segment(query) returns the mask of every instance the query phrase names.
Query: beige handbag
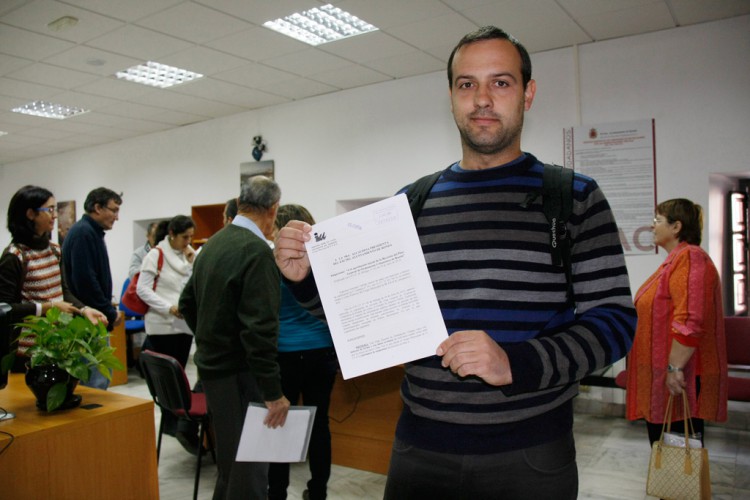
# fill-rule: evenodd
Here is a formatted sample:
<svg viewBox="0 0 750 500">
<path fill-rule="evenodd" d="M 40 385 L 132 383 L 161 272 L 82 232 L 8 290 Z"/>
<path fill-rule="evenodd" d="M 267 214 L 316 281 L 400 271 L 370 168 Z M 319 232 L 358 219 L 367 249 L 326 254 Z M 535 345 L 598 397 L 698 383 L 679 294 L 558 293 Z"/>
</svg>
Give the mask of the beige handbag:
<svg viewBox="0 0 750 500">
<path fill-rule="evenodd" d="M 685 436 L 684 446 L 671 446 L 664 443 L 664 434 L 670 432 L 671 424 L 671 414 L 673 398 L 671 394 L 667 404 L 660 440 L 653 443 L 649 467 L 647 483 L 647 494 L 656 497 L 669 500 L 711 500 L 711 488 L 708 453 L 705 448 L 697 448 L 691 445 L 689 435 L 694 434 L 690 418 L 687 397 L 684 391 L 682 392 Z"/>
</svg>

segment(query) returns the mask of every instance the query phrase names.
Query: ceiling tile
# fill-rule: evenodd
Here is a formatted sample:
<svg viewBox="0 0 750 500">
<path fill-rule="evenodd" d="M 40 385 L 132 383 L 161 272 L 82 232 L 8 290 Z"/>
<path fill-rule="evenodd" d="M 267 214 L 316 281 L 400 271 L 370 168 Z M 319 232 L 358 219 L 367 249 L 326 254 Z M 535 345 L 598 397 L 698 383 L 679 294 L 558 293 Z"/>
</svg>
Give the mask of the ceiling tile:
<svg viewBox="0 0 750 500">
<path fill-rule="evenodd" d="M 73 43 L 47 36 L 34 33 L 4 24 L 0 24 L 0 52 L 10 55 L 37 61 L 68 49 L 74 46 Z"/>
<path fill-rule="evenodd" d="M 446 40 L 455 40 L 454 44 L 458 42 L 464 35 L 477 29 L 478 25 L 469 21 L 463 16 L 453 13 L 446 15 L 416 22 L 397 26 L 389 30 L 390 34 L 395 37 L 418 48 L 427 48 L 431 47 L 442 46 Z"/>
<path fill-rule="evenodd" d="M 276 95 L 236 85 L 231 83 L 207 79 L 192 82 L 186 85 L 174 88 L 174 92 L 178 92 L 245 107 L 247 110 L 287 101 Z"/>
<path fill-rule="evenodd" d="M 77 87 L 77 91 L 122 100 L 130 100 L 148 93 L 159 91 L 156 88 L 121 80 L 114 77 L 108 77 L 99 79 L 91 83 Z"/>
<path fill-rule="evenodd" d="M 60 88 L 56 88 L 4 77 L 0 79 L 0 95 L 18 98 L 31 101 L 36 100 L 47 100 L 51 97 L 61 92 Z"/>
<path fill-rule="evenodd" d="M 248 29 L 205 44 L 206 46 L 253 61 L 262 61 L 266 59 L 306 49 L 308 45 L 263 27 Z"/>
<path fill-rule="evenodd" d="M 245 20 L 260 25 L 267 21 L 287 16 L 293 13 L 311 9 L 311 8 L 333 2 L 326 1 L 310 0 L 286 0 L 258 1 L 250 2 L 246 0 L 194 0 L 198 3 L 206 6 Z"/>
<path fill-rule="evenodd" d="M 159 61 L 162 56 L 183 50 L 191 46 L 190 42 L 183 40 L 134 25 L 127 25 L 108 34 L 90 41 L 87 45 L 104 50 L 128 56 L 144 61 Z M 127 69 L 123 66 L 122 70 Z"/>
<path fill-rule="evenodd" d="M 83 72 L 43 63 L 35 63 L 7 75 L 7 77 L 28 82 L 49 82 L 52 86 L 65 89 L 68 89 L 83 85 L 99 78 L 98 76 Z"/>
<path fill-rule="evenodd" d="M 329 43 L 319 46 L 321 50 L 331 53 L 352 61 L 362 62 L 372 60 L 409 53 L 415 48 L 393 37 L 382 32 L 378 31 Z"/>
<path fill-rule="evenodd" d="M 125 21 L 132 22 L 141 19 L 185 1 L 186 0 L 109 0 L 105 1 L 99 0 L 64 0 L 66 3 L 90 10 L 94 12 Z"/>
<path fill-rule="evenodd" d="M 352 65 L 352 63 L 339 57 L 312 48 L 310 49 L 264 60 L 264 64 L 298 75 L 306 76 L 328 70 L 340 69 Z"/>
<path fill-rule="evenodd" d="M 326 94 L 338 90 L 338 88 L 308 79 L 304 78 L 297 78 L 299 79 L 289 80 L 272 85 L 259 87 L 261 90 L 265 90 L 284 97 L 297 100 L 316 95 Z"/>
<path fill-rule="evenodd" d="M 116 54 L 82 45 L 78 45 L 70 49 L 45 59 L 44 62 L 102 76 L 114 75 L 116 72 L 141 62 L 141 60 Z"/>
<path fill-rule="evenodd" d="M 553 0 L 537 0 L 533 2 L 528 2 L 524 0 L 507 0 L 499 4 L 490 4 L 467 10 L 462 13 L 478 25 L 494 25 L 505 30 L 517 38 L 526 47 L 529 52 L 534 52 L 593 41 L 591 37 L 580 28 L 573 19 Z"/>
<path fill-rule="evenodd" d="M 91 94 L 83 93 L 75 91 L 69 91 L 58 94 L 54 96 L 55 102 L 60 104 L 82 108 L 90 110 L 95 110 L 121 101 Z"/>
<path fill-rule="evenodd" d="M 670 0 L 670 4 L 677 19 L 678 25 L 685 25 L 721 19 L 734 16 L 746 14 L 750 14 L 750 1 L 746 0 L 713 0 L 709 3 L 704 0 Z"/>
<path fill-rule="evenodd" d="M 182 3 L 142 20 L 136 24 L 179 38 L 196 43 L 205 43 L 251 27 L 249 23 L 194 3 Z"/>
<path fill-rule="evenodd" d="M 309 76 L 316 80 L 330 85 L 342 89 L 359 87 L 392 79 L 390 76 L 362 66 L 356 65 L 352 65 L 336 70 L 329 71 Z"/>
<path fill-rule="evenodd" d="M 132 99 L 133 102 L 172 110 L 181 111 L 213 118 L 232 114 L 245 111 L 245 108 L 240 108 L 236 106 L 185 94 L 181 94 L 170 90 L 160 90 Z"/>
<path fill-rule="evenodd" d="M 419 21 L 452 13 L 452 10 L 439 0 L 380 0 L 376 1 L 368 0 L 345 0 L 337 3 L 338 7 L 379 28 L 384 29 L 400 25 Z"/>
<path fill-rule="evenodd" d="M 256 87 L 290 79 L 297 78 L 297 76 L 268 66 L 264 64 L 251 63 L 240 67 L 214 75 L 215 78 L 226 81 L 249 87 Z"/>
<path fill-rule="evenodd" d="M 115 29 L 123 24 L 122 22 L 53 0 L 36 0 L 27 3 L 23 6 L 4 16 L 3 21 L 17 27 L 77 43 L 81 43 Z M 58 31 L 53 31 L 46 25 L 64 16 L 71 16 L 79 19 L 76 25 Z"/>
<path fill-rule="evenodd" d="M 34 63 L 27 59 L 25 59 L 11 56 L 0 53 L 0 76 L 2 76 Z"/>
<path fill-rule="evenodd" d="M 189 48 L 160 58 L 160 62 L 173 66 L 191 70 L 202 74 L 208 76 L 247 64 L 248 60 L 205 47 L 194 45 Z"/>
<path fill-rule="evenodd" d="M 582 16 L 579 17 L 579 23 L 587 32 L 597 40 L 609 39 L 633 34 L 660 30 L 674 27 L 674 22 L 667 6 L 662 3 L 654 3 L 650 4 L 598 14 Z"/>
<path fill-rule="evenodd" d="M 0 16 L 1 16 L 10 12 L 24 4 L 28 0 L 3 0 L 0 4 Z"/>
<path fill-rule="evenodd" d="M 396 78 L 400 78 L 405 77 L 428 73 L 445 69 L 445 63 L 430 55 L 419 51 L 414 51 L 410 53 L 367 62 L 366 66 Z"/>
</svg>

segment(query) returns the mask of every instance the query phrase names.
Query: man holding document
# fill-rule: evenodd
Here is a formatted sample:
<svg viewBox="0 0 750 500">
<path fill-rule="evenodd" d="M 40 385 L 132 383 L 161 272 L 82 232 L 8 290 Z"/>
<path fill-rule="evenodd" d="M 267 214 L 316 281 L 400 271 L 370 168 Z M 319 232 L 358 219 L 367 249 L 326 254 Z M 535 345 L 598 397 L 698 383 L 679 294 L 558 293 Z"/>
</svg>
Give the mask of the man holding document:
<svg viewBox="0 0 750 500">
<path fill-rule="evenodd" d="M 542 207 L 542 196 L 528 196 L 542 188 L 543 164 L 520 147 L 524 113 L 531 108 L 536 88 L 527 51 L 517 40 L 498 28 L 485 27 L 462 38 L 447 63 L 452 112 L 462 141 L 462 159 L 445 170 L 429 193 L 415 224 L 449 338 L 435 346 L 435 355 L 406 363 L 402 394 L 404 408 L 397 427 L 385 493 L 386 499 L 447 498 L 539 498 L 576 499 L 578 482 L 573 433 L 573 401 L 581 378 L 624 357 L 631 345 L 636 320 L 625 263 L 614 218 L 602 192 L 591 178 L 576 174 L 573 190 L 573 212 L 566 227 L 571 241 L 572 294 L 570 298 L 564 267 L 552 265 L 549 226 Z M 278 235 L 275 252 L 276 262 L 298 300 L 315 313 L 320 304 L 305 245 L 311 238 L 311 226 L 291 221 Z"/>
</svg>

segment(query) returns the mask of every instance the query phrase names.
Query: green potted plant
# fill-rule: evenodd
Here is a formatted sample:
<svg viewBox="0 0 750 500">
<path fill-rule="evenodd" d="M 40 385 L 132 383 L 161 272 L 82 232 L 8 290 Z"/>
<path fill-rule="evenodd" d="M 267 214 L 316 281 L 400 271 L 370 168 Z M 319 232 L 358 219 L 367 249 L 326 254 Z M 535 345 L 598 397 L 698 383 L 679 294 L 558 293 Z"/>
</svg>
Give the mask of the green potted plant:
<svg viewBox="0 0 750 500">
<path fill-rule="evenodd" d="M 19 340 L 33 338 L 34 345 L 27 349 L 26 354 L 29 358 L 27 365 L 26 382 L 37 397 L 37 406 L 47 411 L 77 406 L 80 402 L 81 397 L 72 394 L 79 380 L 88 381 L 91 369 L 94 368 L 111 381 L 110 369 L 122 369 L 123 366 L 114 354 L 115 349 L 109 345 L 107 328 L 101 323 L 94 324 L 83 316 L 74 316 L 62 312 L 57 308 L 52 308 L 43 316 L 28 316 L 18 325 L 21 329 Z M 4 364 L 8 364 L 7 358 Z"/>
</svg>

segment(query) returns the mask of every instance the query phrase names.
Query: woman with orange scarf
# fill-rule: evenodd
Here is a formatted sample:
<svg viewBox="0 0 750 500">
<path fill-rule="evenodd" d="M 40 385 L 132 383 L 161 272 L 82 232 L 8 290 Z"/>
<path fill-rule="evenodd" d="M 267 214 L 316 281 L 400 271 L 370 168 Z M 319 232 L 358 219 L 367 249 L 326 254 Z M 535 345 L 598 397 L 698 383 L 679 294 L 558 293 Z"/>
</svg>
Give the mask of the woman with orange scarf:
<svg viewBox="0 0 750 500">
<path fill-rule="evenodd" d="M 718 272 L 707 253 L 700 248 L 703 220 L 702 207 L 686 199 L 672 199 L 658 205 L 653 223 L 654 242 L 668 252 L 665 262 L 639 289 L 635 298 L 638 321 L 633 348 L 628 356 L 626 416 L 630 420 L 645 418 L 651 443 L 659 440 L 669 394 L 680 395 L 682 390 L 686 391 L 695 432 L 704 435 L 704 420 L 725 421 L 727 417 L 727 367 L 722 296 Z M 676 398 L 671 420 L 674 432 L 683 432 L 681 398 Z"/>
</svg>

